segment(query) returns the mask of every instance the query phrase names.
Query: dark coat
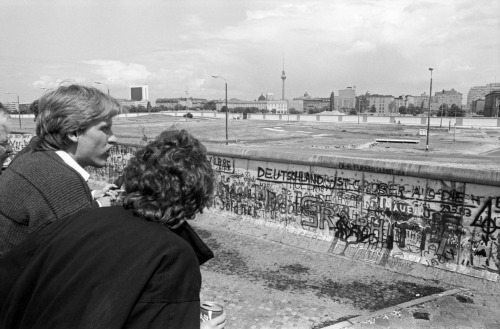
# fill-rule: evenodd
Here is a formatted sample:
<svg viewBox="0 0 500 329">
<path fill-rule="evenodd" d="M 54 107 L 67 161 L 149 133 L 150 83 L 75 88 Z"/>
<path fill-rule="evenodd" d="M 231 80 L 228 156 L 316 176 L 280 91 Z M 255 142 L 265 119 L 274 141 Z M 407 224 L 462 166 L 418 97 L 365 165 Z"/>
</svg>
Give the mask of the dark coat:
<svg viewBox="0 0 500 329">
<path fill-rule="evenodd" d="M 199 328 L 201 275 L 197 258 L 193 250 L 186 241 L 161 224 L 147 221 L 120 207 L 91 208 L 63 220 L 57 221 L 31 234 L 18 246 L 0 258 L 0 328 L 46 328 L 57 329 L 86 328 L 90 329 L 139 328 L 184 328 Z"/>
</svg>

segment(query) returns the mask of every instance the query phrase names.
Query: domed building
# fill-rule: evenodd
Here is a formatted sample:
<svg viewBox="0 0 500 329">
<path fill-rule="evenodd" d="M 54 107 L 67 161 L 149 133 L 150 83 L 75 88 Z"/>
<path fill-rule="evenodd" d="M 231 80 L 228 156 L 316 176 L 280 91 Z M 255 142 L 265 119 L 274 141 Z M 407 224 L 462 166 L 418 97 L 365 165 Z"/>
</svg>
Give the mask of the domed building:
<svg viewBox="0 0 500 329">
<path fill-rule="evenodd" d="M 258 99 L 258 101 L 266 101 L 266 97 L 262 94 L 261 94 Z"/>
</svg>

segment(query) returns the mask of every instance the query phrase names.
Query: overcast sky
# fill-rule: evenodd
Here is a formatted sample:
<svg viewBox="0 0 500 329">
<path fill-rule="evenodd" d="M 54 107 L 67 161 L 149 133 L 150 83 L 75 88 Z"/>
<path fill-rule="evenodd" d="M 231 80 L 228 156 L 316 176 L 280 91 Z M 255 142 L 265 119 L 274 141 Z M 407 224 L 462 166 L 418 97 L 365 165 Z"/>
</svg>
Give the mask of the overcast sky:
<svg viewBox="0 0 500 329">
<path fill-rule="evenodd" d="M 88 84 L 98 80 L 108 85 L 112 95 L 119 98 L 129 98 L 128 86 L 135 84 L 149 84 L 150 101 L 165 97 L 185 97 L 187 89 L 190 97 L 224 99 L 224 80 L 211 78 L 213 74 L 225 77 L 228 83 L 228 97 L 254 101 L 261 93 L 274 93 L 276 98 L 281 98 L 283 58 L 287 77 L 285 96 L 289 99 L 302 96 L 306 92 L 315 97 L 329 97 L 330 93 L 349 86 L 356 86 L 356 94 L 374 93 L 398 96 L 403 94 L 418 95 L 429 91 L 429 67 L 433 67 L 433 92 L 453 88 L 464 95 L 464 104 L 470 87 L 500 81 L 500 0 L 434 0 L 430 1 L 398 0 L 178 0 L 0 0 L 0 101 L 7 102 L 16 97 L 4 93 L 13 92 L 19 94 L 21 102 L 29 102 L 40 96 L 45 88 L 56 87 L 63 79 Z"/>
</svg>

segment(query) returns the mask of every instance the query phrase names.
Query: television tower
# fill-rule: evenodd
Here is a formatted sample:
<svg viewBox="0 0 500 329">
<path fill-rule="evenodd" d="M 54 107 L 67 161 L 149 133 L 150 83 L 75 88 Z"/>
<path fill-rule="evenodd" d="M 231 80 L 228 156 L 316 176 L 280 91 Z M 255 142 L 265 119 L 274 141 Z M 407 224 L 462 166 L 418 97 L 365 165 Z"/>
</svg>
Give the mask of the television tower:
<svg viewBox="0 0 500 329">
<path fill-rule="evenodd" d="M 282 73 L 281 78 L 283 82 L 282 83 L 282 100 L 285 100 L 285 82 L 286 76 L 284 68 L 284 57 L 283 59 L 283 69 Z"/>
</svg>

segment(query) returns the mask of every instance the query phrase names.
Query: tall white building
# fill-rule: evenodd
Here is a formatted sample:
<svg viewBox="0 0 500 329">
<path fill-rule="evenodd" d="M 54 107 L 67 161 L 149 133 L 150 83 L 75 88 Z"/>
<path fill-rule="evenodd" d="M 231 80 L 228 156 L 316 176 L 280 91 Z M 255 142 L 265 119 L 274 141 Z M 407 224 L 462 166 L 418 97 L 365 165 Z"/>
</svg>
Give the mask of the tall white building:
<svg viewBox="0 0 500 329">
<path fill-rule="evenodd" d="M 471 107 L 473 101 L 480 99 L 484 99 L 486 94 L 487 94 L 495 90 L 500 90 L 500 83 L 490 83 L 484 86 L 476 86 L 471 88 L 468 93 L 467 98 L 467 110 L 470 111 Z"/>
<path fill-rule="evenodd" d="M 336 97 L 335 107 L 337 111 L 344 112 L 343 109 L 351 109 L 355 108 L 356 100 L 356 92 L 355 87 L 347 87 L 344 89 L 339 90 L 338 98 Z"/>
<path fill-rule="evenodd" d="M 136 86 L 131 86 L 130 89 L 130 100 L 137 101 L 148 101 L 149 99 L 148 89 L 148 85 L 138 85 Z"/>
</svg>

